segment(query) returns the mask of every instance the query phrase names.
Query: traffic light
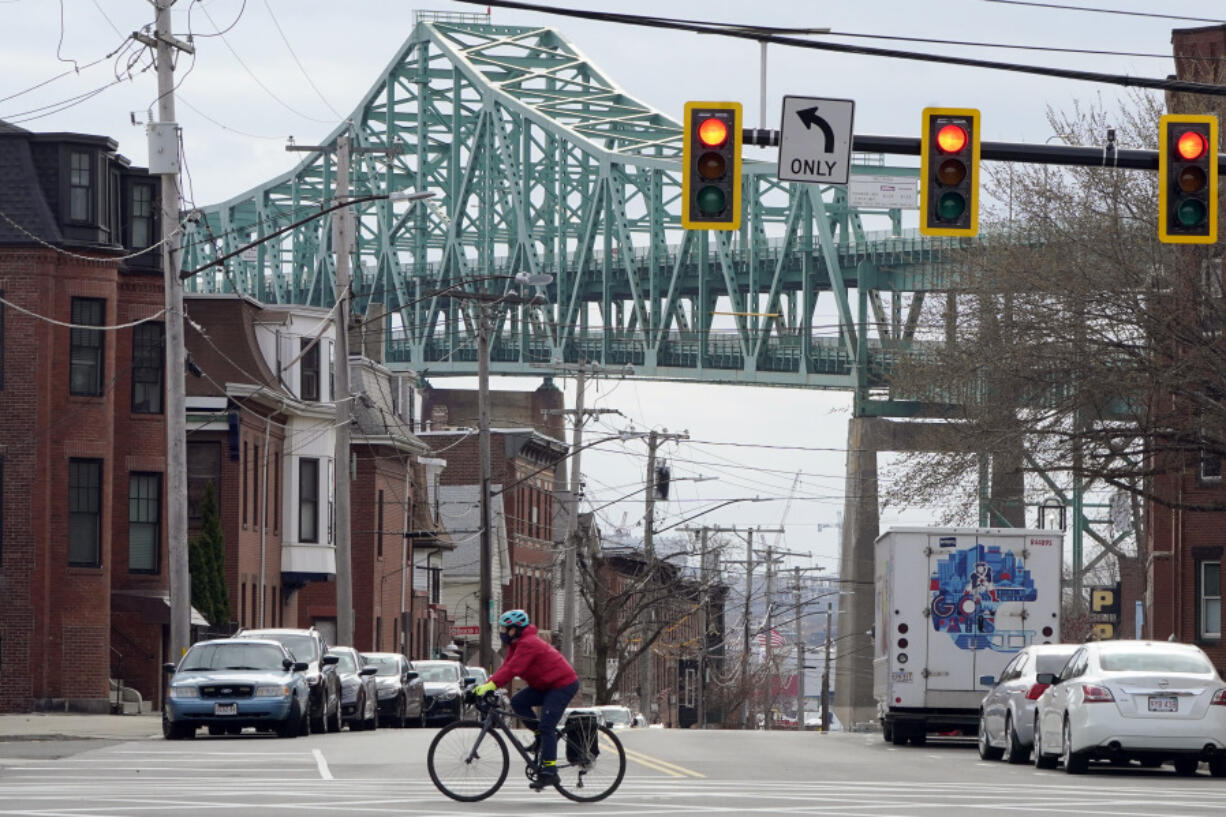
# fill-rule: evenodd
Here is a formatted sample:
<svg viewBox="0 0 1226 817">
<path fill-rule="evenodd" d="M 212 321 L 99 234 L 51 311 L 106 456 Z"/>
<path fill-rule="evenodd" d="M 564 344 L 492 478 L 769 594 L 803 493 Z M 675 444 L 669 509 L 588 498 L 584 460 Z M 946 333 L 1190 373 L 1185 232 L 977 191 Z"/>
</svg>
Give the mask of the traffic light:
<svg viewBox="0 0 1226 817">
<path fill-rule="evenodd" d="M 922 116 L 920 233 L 932 236 L 973 236 L 978 234 L 978 201 L 980 148 L 979 111 L 974 109 L 938 108 L 924 108 Z"/>
<path fill-rule="evenodd" d="M 741 178 L 742 106 L 736 102 L 687 102 L 685 106 L 682 187 L 682 225 L 688 229 L 737 230 L 741 222 Z"/>
<path fill-rule="evenodd" d="M 1210 244 L 1217 242 L 1218 222 L 1218 122 L 1214 115 L 1163 115 L 1160 120 L 1159 165 L 1159 238 L 1163 243 Z"/>
</svg>

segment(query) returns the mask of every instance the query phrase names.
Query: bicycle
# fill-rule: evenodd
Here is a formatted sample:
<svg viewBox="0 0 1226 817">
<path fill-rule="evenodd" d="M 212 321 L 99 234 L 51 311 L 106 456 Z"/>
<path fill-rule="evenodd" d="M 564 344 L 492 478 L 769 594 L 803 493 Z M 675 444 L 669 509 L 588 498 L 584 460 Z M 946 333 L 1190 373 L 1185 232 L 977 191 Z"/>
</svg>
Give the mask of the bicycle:
<svg viewBox="0 0 1226 817">
<path fill-rule="evenodd" d="M 471 703 L 482 716 L 477 720 L 458 720 L 442 728 L 431 742 L 427 757 L 428 772 L 436 787 L 449 798 L 464 802 L 476 802 L 489 797 L 499 790 L 508 775 L 510 758 L 507 740 L 526 762 L 525 773 L 529 782 L 535 782 L 540 772 L 539 751 L 533 753 L 517 739 L 506 719 L 517 716 L 512 711 L 498 707 L 492 692 L 481 699 L 466 692 L 466 702 Z M 562 795 L 577 802 L 594 802 L 606 798 L 618 788 L 624 776 L 626 765 L 625 753 L 620 741 L 610 728 L 599 723 L 595 713 L 571 712 L 558 725 L 558 758 L 556 787 Z"/>
</svg>

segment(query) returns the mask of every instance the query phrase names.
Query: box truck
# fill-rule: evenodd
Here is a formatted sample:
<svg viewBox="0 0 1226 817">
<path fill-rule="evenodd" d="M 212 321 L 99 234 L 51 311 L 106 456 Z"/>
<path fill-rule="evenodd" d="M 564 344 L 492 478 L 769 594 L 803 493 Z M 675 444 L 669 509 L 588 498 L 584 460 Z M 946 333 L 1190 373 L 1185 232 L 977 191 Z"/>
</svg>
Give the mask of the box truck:
<svg viewBox="0 0 1226 817">
<path fill-rule="evenodd" d="M 925 743 L 927 733 L 958 731 L 971 736 L 977 731 L 979 704 L 1006 664 L 1023 646 L 1060 642 L 1062 537 L 1058 531 L 1000 528 L 996 529 L 903 527 L 887 530 L 875 543 L 875 614 L 874 693 L 884 737 L 896 745 Z"/>
</svg>

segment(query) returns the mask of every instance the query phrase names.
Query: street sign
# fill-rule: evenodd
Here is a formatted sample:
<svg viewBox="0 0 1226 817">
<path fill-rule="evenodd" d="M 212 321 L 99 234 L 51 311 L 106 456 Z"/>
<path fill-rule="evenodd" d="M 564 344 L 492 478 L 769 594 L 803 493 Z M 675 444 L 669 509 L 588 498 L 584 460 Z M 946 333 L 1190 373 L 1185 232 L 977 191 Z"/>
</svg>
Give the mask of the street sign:
<svg viewBox="0 0 1226 817">
<path fill-rule="evenodd" d="M 855 104 L 853 100 L 787 96 L 783 100 L 777 177 L 782 181 L 835 184 L 847 184 L 849 176 Z"/>
<path fill-rule="evenodd" d="M 918 209 L 918 178 L 914 177 L 890 175 L 857 175 L 851 177 L 848 184 L 848 199 L 850 206 L 859 209 Z"/>
<path fill-rule="evenodd" d="M 475 636 L 479 635 L 480 629 L 479 625 L 458 625 L 452 627 L 452 634 L 455 636 Z"/>
</svg>

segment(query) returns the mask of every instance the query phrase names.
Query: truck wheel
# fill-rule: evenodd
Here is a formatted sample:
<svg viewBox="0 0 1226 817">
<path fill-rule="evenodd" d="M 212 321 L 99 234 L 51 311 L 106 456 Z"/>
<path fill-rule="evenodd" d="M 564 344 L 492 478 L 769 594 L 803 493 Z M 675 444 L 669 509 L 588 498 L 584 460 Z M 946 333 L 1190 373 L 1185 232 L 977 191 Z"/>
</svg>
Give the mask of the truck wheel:
<svg viewBox="0 0 1226 817">
<path fill-rule="evenodd" d="M 891 743 L 896 746 L 901 746 L 906 744 L 910 730 L 902 724 L 894 724 L 891 736 Z"/>
<path fill-rule="evenodd" d="M 882 727 L 883 740 L 887 742 L 893 742 L 893 731 L 894 731 L 892 722 L 883 722 Z"/>
</svg>

